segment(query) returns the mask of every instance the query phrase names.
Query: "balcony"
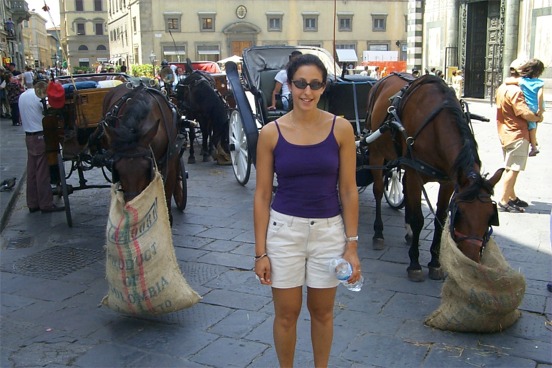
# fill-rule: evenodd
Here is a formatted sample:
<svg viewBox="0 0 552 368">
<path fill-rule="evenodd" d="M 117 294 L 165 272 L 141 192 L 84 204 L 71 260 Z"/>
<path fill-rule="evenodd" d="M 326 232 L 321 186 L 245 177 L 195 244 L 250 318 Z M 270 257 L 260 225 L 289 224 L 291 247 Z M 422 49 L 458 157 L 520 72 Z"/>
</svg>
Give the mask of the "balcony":
<svg viewBox="0 0 552 368">
<path fill-rule="evenodd" d="M 29 20 L 31 15 L 29 11 L 28 5 L 25 0 L 11 0 L 10 5 L 14 21 L 17 23 L 20 23 L 24 20 Z"/>
</svg>

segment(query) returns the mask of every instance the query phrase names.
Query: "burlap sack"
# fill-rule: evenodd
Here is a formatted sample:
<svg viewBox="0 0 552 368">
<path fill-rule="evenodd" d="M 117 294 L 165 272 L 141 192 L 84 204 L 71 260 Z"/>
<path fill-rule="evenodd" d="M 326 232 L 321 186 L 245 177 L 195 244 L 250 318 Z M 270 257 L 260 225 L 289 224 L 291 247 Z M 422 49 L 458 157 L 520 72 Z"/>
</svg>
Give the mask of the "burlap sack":
<svg viewBox="0 0 552 368">
<path fill-rule="evenodd" d="M 449 274 L 442 287 L 441 304 L 425 321 L 427 325 L 438 329 L 462 332 L 484 332 L 489 333 L 502 331 L 510 326 L 520 317 L 521 313 L 517 308 L 521 304 L 525 291 L 525 281 L 524 276 L 510 267 L 494 240 L 490 239 L 484 250 L 480 264 L 474 262 L 462 253 L 451 238 L 447 221 L 442 235 L 440 260 L 444 269 Z"/>
<path fill-rule="evenodd" d="M 182 274 L 176 259 L 161 175 L 156 171 L 156 177 L 142 193 L 131 201 L 125 204 L 122 191 L 118 191 L 118 184 L 114 184 L 111 189 L 111 201 L 109 218 L 106 231 L 106 273 L 109 286 L 108 294 L 102 302 L 110 308 L 121 313 L 136 315 L 159 315 L 190 307 L 202 299 L 189 285 Z"/>
</svg>

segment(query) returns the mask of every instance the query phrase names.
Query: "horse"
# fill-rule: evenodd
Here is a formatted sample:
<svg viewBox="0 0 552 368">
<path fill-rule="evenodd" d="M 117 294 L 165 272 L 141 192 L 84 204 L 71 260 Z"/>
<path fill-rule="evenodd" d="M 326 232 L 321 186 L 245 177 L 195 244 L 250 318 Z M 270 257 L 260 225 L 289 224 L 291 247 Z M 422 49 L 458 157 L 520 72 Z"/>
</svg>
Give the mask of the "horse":
<svg viewBox="0 0 552 368">
<path fill-rule="evenodd" d="M 208 162 L 210 154 L 220 164 L 227 164 L 230 160 L 228 144 L 229 137 L 228 136 L 229 119 L 225 103 L 223 99 L 217 92 L 214 78 L 207 73 L 198 70 L 194 71 L 179 82 L 176 87 L 176 98 L 178 107 L 186 116 L 190 120 L 198 120 L 202 135 L 202 152 L 204 162 Z M 193 143 L 195 139 L 195 130 L 192 126 L 190 129 L 190 142 L 189 163 L 195 163 L 195 156 L 193 147 Z"/>
<path fill-rule="evenodd" d="M 172 225 L 171 199 L 174 195 L 178 210 L 183 210 L 185 206 L 184 178 L 185 172 L 180 162 L 183 140 L 178 130 L 176 115 L 176 110 L 162 93 L 155 89 L 149 88 L 142 84 L 135 86 L 123 84 L 114 88 L 107 93 L 103 101 L 103 119 L 98 126 L 97 131 L 93 135 L 95 141 L 102 140 L 103 135 L 110 156 L 113 182 L 119 182 L 126 202 L 130 201 L 143 191 L 155 177 L 155 166 L 159 169 L 163 177 L 166 200 L 169 211 L 169 217 Z"/>
<path fill-rule="evenodd" d="M 430 279 L 439 280 L 445 278 L 439 260 L 441 236 L 444 224 L 449 212 L 450 232 L 459 249 L 473 261 L 480 262 L 481 255 L 492 231 L 492 225 L 498 225 L 498 215 L 496 203 L 490 199 L 495 185 L 500 179 L 504 169 L 499 169 L 489 180 L 480 173 L 481 163 L 477 150 L 477 144 L 471 128 L 471 121 L 453 92 L 440 77 L 427 75 L 416 79 L 407 73 L 393 73 L 375 83 L 369 94 L 366 127 L 373 132 L 379 131 L 382 135 L 369 144 L 369 161 L 374 178 L 373 191 L 376 203 L 376 217 L 374 222 L 373 249 L 384 249 L 384 242 L 381 203 L 384 186 L 382 171 L 384 163 L 405 168 L 403 191 L 405 195 L 405 220 L 407 231 L 406 240 L 410 242 L 409 255 L 410 263 L 407 269 L 408 278 L 412 281 L 424 281 L 424 276 L 419 261 L 419 238 L 424 222 L 421 204 L 421 196 L 424 184 L 431 181 L 439 182 L 438 199 L 434 222 L 434 233 L 430 249 L 431 259 L 428 265 Z"/>
</svg>

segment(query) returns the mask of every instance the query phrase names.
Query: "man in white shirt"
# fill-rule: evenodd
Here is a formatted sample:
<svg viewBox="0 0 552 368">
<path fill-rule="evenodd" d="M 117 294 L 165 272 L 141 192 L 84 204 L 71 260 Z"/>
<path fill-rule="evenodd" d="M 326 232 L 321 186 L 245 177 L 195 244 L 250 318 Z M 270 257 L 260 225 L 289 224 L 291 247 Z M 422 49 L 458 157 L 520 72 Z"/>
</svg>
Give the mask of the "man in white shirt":
<svg viewBox="0 0 552 368">
<path fill-rule="evenodd" d="M 26 88 L 28 89 L 33 87 L 33 81 L 36 79 L 35 76 L 34 72 L 33 72 L 31 67 L 27 66 L 26 65 L 25 71 L 23 74 L 23 81 Z"/>
<path fill-rule="evenodd" d="M 32 85 L 28 90 L 22 93 L 19 98 L 20 115 L 23 128 L 25 132 L 25 140 L 27 148 L 27 182 L 26 199 L 30 214 L 40 210 L 43 213 L 63 211 L 65 207 L 59 207 L 53 204 L 53 196 L 50 184 L 50 175 L 46 152 L 42 122 L 43 114 L 43 104 L 40 98 L 36 94 Z"/>
</svg>

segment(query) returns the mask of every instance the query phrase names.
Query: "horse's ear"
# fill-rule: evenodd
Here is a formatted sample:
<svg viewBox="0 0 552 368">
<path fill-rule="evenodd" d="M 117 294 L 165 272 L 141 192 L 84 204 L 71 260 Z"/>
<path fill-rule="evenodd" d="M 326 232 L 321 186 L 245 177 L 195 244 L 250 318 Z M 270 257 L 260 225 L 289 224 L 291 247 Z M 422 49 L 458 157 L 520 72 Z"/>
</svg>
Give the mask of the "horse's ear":
<svg viewBox="0 0 552 368">
<path fill-rule="evenodd" d="M 140 138 L 139 145 L 144 147 L 148 147 L 155 137 L 159 128 L 160 120 L 156 120 L 152 127 L 147 131 L 147 133 Z"/>
<path fill-rule="evenodd" d="M 488 180 L 489 182 L 493 187 L 498 183 L 502 176 L 505 169 L 503 168 L 499 169 L 498 169 L 492 177 Z"/>
</svg>

